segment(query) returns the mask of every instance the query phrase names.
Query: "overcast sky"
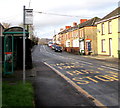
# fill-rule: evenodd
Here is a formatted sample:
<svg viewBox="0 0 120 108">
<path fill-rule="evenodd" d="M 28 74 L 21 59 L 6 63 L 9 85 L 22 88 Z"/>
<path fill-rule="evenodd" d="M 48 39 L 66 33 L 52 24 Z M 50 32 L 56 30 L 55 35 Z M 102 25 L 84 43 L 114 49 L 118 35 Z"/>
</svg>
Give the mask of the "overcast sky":
<svg viewBox="0 0 120 108">
<path fill-rule="evenodd" d="M 34 32 L 37 37 L 44 38 L 52 38 L 54 34 L 58 33 L 60 30 L 60 28 L 65 28 L 65 26 L 72 26 L 74 21 L 75 22 L 80 23 L 80 19 L 89 19 L 97 16 L 98 17 L 102 18 L 103 17 L 118 7 L 118 3 L 120 0 L 0 0 L 0 20 L 1 24 L 3 22 L 9 23 L 13 26 L 16 26 L 22 23 L 23 21 L 23 7 L 25 4 L 26 8 L 30 8 L 33 9 L 34 13 L 34 15 L 33 20 L 34 20 L 33 24 L 35 28 L 35 30 Z M 51 13 L 63 15 L 70 15 L 74 17 L 64 16 L 51 15 L 48 13 Z M 49 14 L 41 14 L 37 12 L 42 12 L 47 13 Z M 79 16 L 80 17 L 75 17 L 75 16 Z"/>
</svg>

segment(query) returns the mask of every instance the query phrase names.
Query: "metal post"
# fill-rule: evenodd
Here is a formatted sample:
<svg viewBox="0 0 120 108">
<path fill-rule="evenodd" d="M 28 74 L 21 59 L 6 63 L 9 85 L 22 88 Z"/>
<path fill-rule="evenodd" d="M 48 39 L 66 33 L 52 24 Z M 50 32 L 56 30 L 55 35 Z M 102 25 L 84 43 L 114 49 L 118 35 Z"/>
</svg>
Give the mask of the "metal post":
<svg viewBox="0 0 120 108">
<path fill-rule="evenodd" d="M 12 74 L 14 70 L 14 36 L 12 34 Z"/>
<path fill-rule="evenodd" d="M 5 55 L 6 49 L 6 34 L 4 37 L 4 74 L 6 74 L 6 53 Z"/>
<path fill-rule="evenodd" d="M 25 83 L 25 5 L 23 8 L 23 83 Z"/>
</svg>

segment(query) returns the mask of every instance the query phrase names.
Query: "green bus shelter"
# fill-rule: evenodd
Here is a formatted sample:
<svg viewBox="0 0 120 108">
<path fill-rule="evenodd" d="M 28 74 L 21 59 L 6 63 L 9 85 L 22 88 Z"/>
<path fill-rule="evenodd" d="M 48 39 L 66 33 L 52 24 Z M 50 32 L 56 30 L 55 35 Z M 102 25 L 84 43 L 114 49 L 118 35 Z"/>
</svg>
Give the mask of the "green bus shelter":
<svg viewBox="0 0 120 108">
<path fill-rule="evenodd" d="M 4 38 L 4 74 L 12 74 L 14 71 L 15 66 L 16 68 L 17 55 L 17 51 L 19 50 L 17 46 L 18 46 L 18 44 L 16 40 L 17 40 L 21 39 L 22 41 L 23 35 L 23 28 L 21 27 L 12 27 L 7 29 L 3 32 Z M 24 36 L 28 37 L 29 35 L 29 34 L 26 30 L 25 33 L 26 35 Z"/>
</svg>

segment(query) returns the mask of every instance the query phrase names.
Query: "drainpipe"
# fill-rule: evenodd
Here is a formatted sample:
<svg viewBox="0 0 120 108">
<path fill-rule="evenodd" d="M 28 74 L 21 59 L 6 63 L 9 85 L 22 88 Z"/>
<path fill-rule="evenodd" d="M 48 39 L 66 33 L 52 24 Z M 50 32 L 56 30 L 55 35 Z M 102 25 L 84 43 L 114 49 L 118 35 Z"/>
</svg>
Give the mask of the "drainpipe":
<svg viewBox="0 0 120 108">
<path fill-rule="evenodd" d="M 80 52 L 80 35 L 79 24 L 78 27 L 78 35 L 79 47 L 79 54 Z"/>
<path fill-rule="evenodd" d="M 0 36 L 2 36 L 2 31 L 3 33 L 2 28 L 2 24 L 0 27 L 1 31 L 0 29 L 1 33 L 0 31 Z"/>
<path fill-rule="evenodd" d="M 84 55 L 85 53 L 85 47 L 86 49 L 85 44 L 85 29 L 83 27 L 83 33 L 84 45 Z"/>
</svg>

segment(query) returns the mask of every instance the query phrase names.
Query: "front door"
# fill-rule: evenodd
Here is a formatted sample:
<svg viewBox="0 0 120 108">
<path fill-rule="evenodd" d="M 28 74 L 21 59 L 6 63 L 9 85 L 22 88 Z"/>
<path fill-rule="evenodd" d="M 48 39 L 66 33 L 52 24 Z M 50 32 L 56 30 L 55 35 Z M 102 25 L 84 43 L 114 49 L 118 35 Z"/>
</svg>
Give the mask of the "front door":
<svg viewBox="0 0 120 108">
<path fill-rule="evenodd" d="M 109 38 L 109 55 L 112 56 L 112 38 Z"/>
<path fill-rule="evenodd" d="M 80 41 L 80 52 L 84 53 L 84 41 Z"/>
</svg>

